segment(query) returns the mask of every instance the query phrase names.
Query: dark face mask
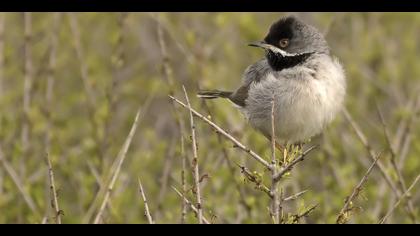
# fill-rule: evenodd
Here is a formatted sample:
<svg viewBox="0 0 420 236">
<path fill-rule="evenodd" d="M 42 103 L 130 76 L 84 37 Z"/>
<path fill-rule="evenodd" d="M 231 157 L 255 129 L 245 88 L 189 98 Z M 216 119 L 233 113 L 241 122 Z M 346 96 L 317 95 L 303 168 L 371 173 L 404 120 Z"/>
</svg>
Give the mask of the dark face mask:
<svg viewBox="0 0 420 236">
<path fill-rule="evenodd" d="M 273 70 L 277 71 L 281 71 L 281 70 L 293 67 L 302 63 L 314 53 L 312 52 L 293 55 L 283 55 L 279 53 L 271 51 L 272 50 L 266 50 L 266 57 L 270 66 L 271 66 Z"/>
</svg>

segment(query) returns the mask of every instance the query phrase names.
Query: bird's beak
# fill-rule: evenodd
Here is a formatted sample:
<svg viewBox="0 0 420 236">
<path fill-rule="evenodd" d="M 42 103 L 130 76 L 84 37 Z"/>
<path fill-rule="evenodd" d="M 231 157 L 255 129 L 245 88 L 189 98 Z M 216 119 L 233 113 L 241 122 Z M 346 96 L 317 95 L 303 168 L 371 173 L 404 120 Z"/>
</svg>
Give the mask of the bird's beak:
<svg viewBox="0 0 420 236">
<path fill-rule="evenodd" d="M 250 43 L 249 42 L 248 46 L 257 47 L 263 48 L 265 49 L 269 49 L 271 45 L 268 44 L 263 41 L 258 41 Z"/>
<path fill-rule="evenodd" d="M 248 46 L 257 47 L 262 48 L 268 51 L 281 54 L 283 56 L 288 56 L 292 55 L 288 53 L 287 52 L 276 47 L 263 41 L 256 41 L 258 42 L 253 42 L 248 44 Z"/>
</svg>

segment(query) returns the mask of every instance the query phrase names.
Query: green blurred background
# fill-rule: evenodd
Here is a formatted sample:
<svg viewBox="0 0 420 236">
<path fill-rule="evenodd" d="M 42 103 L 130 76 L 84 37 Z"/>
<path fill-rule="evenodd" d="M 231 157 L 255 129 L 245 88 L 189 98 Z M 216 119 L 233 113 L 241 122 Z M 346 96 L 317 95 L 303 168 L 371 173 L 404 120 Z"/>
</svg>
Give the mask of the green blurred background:
<svg viewBox="0 0 420 236">
<path fill-rule="evenodd" d="M 414 13 L 90 13 L 0 13 L 0 150 L 5 158 L 0 168 L 0 223 L 29 223 L 54 222 L 49 189 L 48 168 L 45 159 L 47 152 L 52 160 L 63 223 L 89 223 L 99 207 L 90 207 L 99 188 L 109 174 L 110 168 L 128 134 L 138 107 L 143 107 L 140 124 L 126 157 L 103 218 L 103 223 L 147 223 L 142 200 L 138 188 L 138 177 L 142 181 L 152 215 L 157 223 L 180 223 L 182 199 L 172 190 L 171 185 L 180 189 L 182 156 L 180 132 L 175 114 L 179 114 L 184 127 L 185 151 L 188 158 L 192 157 L 188 112 L 177 105 L 175 109 L 167 95 L 172 94 L 184 101 L 182 85 L 186 87 L 193 107 L 213 120 L 255 151 L 270 160 L 270 146 L 266 139 L 248 126 L 240 113 L 228 101 L 216 100 L 204 102 L 194 96 L 199 88 L 236 89 L 245 68 L 263 56 L 263 52 L 247 46 L 248 42 L 263 39 L 270 24 L 282 16 L 293 14 L 325 33 L 333 54 L 338 57 L 346 70 L 348 87 L 346 106 L 354 120 L 360 126 L 374 153 L 383 152 L 382 162 L 393 182 L 399 179 L 390 162 L 390 153 L 376 108 L 376 103 L 382 112 L 396 152 L 396 159 L 407 187 L 420 172 L 420 126 L 418 120 L 420 105 L 420 14 Z M 322 147 L 311 153 L 309 158 L 297 166 L 281 184 L 286 196 L 308 189 L 299 199 L 284 204 L 285 213 L 297 214 L 313 204 L 320 204 L 313 212 L 299 223 L 334 223 L 344 203 L 371 163 L 368 153 L 345 118 L 341 113 L 331 126 L 319 137 L 312 139 Z M 207 124 L 196 119 L 200 173 L 209 175 L 201 182 L 204 215 L 216 223 L 270 223 L 268 197 L 244 179 L 235 161 L 260 174 L 265 183 L 270 183 L 269 173 L 223 138 L 219 139 Z M 354 206 L 349 223 L 377 223 L 398 199 L 375 167 Z M 402 202 L 387 223 L 412 223 Z M 420 188 L 414 187 L 410 198 L 417 214 L 420 201 Z M 159 28 L 168 59 L 164 60 L 159 42 Z M 165 76 L 164 61 L 173 73 L 168 80 Z M 190 210 L 187 221 L 191 223 L 198 222 Z M 188 186 L 192 185 L 191 170 L 187 168 Z M 32 210 L 23 197 L 29 197 L 33 203 Z M 190 191 L 187 195 L 190 200 L 196 199 Z M 16 174 L 13 178 L 10 169 Z"/>
</svg>

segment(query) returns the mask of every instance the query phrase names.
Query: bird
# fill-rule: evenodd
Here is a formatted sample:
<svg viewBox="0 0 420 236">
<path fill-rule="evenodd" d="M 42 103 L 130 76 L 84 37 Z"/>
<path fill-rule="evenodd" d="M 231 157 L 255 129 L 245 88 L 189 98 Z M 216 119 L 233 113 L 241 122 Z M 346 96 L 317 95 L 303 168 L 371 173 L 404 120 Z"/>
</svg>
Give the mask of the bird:
<svg viewBox="0 0 420 236">
<path fill-rule="evenodd" d="M 265 56 L 245 69 L 240 86 L 235 91 L 211 90 L 200 90 L 196 96 L 203 99 L 209 99 L 222 98 L 230 100 L 243 114 L 248 123 L 271 141 L 273 135 L 277 143 L 283 143 L 280 145 L 295 144 L 301 145 L 320 133 L 331 123 L 342 108 L 346 93 L 346 78 L 344 69 L 337 57 L 331 55 L 330 49 L 324 35 L 316 28 L 291 15 L 280 18 L 271 25 L 267 34 L 262 41 L 253 42 L 247 45 L 265 50 Z M 273 134 L 272 119 L 274 124 L 274 134 Z"/>
</svg>

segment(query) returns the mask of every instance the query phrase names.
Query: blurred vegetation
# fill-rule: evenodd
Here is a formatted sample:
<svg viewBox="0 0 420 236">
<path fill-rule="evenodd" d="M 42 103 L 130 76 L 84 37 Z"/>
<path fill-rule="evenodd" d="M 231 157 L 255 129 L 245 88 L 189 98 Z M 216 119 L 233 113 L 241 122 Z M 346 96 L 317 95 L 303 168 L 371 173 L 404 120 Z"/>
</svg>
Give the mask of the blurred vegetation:
<svg viewBox="0 0 420 236">
<path fill-rule="evenodd" d="M 207 115 L 257 153 L 270 160 L 270 144 L 265 138 L 248 126 L 239 111 L 226 101 L 201 101 L 194 96 L 199 88 L 235 89 L 239 85 L 244 69 L 264 55 L 262 51 L 247 47 L 248 42 L 262 39 L 271 23 L 287 13 L 75 13 L 71 15 L 58 13 L 32 13 L 25 16 L 21 13 L 1 13 L 0 23 L 4 28 L 0 35 L 0 58 L 0 102 L 0 149 L 8 166 L 14 170 L 24 192 L 33 200 L 35 207 L 32 211 L 4 164 L 0 166 L 0 223 L 28 223 L 53 222 L 46 155 L 51 157 L 63 223 L 90 223 L 99 208 L 89 209 L 128 134 L 138 107 L 143 107 L 140 124 L 127 154 L 103 217 L 104 223 L 147 223 L 138 184 L 141 179 L 153 218 L 158 223 L 180 223 L 182 199 L 170 187 L 181 188 L 182 149 L 177 114 L 185 129 L 185 153 L 191 160 L 192 154 L 188 111 L 178 106 L 173 106 L 168 97 L 170 93 L 184 101 L 182 85 L 186 86 L 193 107 L 201 113 Z M 374 152 L 383 152 L 382 162 L 387 173 L 397 184 L 398 176 L 390 163 L 391 156 L 377 111 L 377 104 L 381 110 L 392 141 L 404 140 L 397 148 L 396 159 L 407 188 L 420 172 L 420 125 L 418 120 L 420 104 L 420 13 L 293 13 L 325 33 L 333 54 L 339 58 L 346 70 L 348 84 L 347 109 L 364 134 Z M 284 211 L 291 214 L 300 214 L 312 205 L 319 204 L 301 223 L 335 223 L 346 198 L 361 179 L 372 162 L 368 153 L 345 118 L 341 113 L 329 128 L 312 142 L 321 144 L 321 148 L 314 151 L 280 183 L 286 197 L 307 189 L 297 200 L 284 203 Z M 209 126 L 196 119 L 200 173 L 209 175 L 201 182 L 204 216 L 216 223 L 270 223 L 269 198 L 247 181 L 235 163 L 244 164 L 269 184 L 269 173 L 223 138 L 219 139 Z M 375 167 L 355 202 L 349 223 L 377 223 L 398 199 Z M 158 38 L 159 24 L 161 28 L 173 81 L 165 79 L 162 54 Z M 412 223 L 402 203 L 388 219 L 387 223 Z M 420 192 L 417 185 L 410 196 L 417 215 L 420 202 Z M 192 172 L 187 168 L 187 186 L 192 187 Z M 188 211 L 187 223 L 197 222 L 193 212 Z M 191 202 L 195 200 L 191 191 L 186 195 Z M 243 205 L 238 188 L 243 190 Z M 25 109 L 24 97 L 30 100 Z M 230 161 L 230 169 L 224 154 Z"/>
</svg>

